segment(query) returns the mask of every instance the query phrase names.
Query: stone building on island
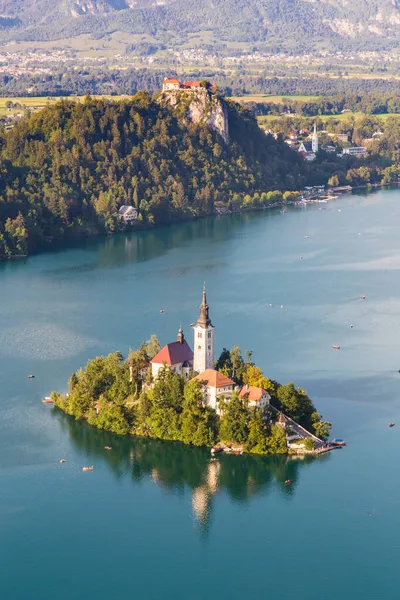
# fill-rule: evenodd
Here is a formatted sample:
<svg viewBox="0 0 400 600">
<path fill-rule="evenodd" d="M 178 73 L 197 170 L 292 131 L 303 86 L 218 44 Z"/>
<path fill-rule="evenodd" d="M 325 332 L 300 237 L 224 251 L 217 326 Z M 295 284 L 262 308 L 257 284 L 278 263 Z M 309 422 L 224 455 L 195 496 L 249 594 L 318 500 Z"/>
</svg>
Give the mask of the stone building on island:
<svg viewBox="0 0 400 600">
<path fill-rule="evenodd" d="M 173 371 L 188 378 L 190 373 L 193 371 L 193 353 L 185 339 L 182 328 L 180 328 L 178 332 L 177 341 L 166 345 L 160 351 L 151 361 L 152 377 L 156 379 L 160 370 L 164 367 L 168 367 Z"/>
<path fill-rule="evenodd" d="M 160 351 L 151 361 L 151 367 L 153 379 L 157 379 L 160 369 L 168 368 L 188 379 L 192 376 L 203 384 L 205 399 L 208 405 L 219 413 L 219 400 L 223 397 L 225 401 L 229 402 L 234 391 L 239 392 L 239 397 L 248 400 L 249 406 L 257 406 L 263 410 L 269 405 L 270 397 L 268 393 L 261 388 L 250 386 L 245 386 L 241 389 L 233 380 L 215 369 L 214 350 L 214 329 L 210 317 L 205 284 L 204 284 L 199 316 L 193 327 L 194 333 L 194 351 L 192 351 L 184 336 L 182 328 L 178 332 L 177 341 L 167 344 Z"/>
</svg>

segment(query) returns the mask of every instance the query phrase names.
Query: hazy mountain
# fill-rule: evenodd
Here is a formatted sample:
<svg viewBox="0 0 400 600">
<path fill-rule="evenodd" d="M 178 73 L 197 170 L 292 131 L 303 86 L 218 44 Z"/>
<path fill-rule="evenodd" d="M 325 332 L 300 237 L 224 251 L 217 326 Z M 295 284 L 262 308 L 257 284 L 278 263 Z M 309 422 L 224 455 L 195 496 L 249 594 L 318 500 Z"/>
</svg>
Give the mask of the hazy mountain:
<svg viewBox="0 0 400 600">
<path fill-rule="evenodd" d="M 325 46 L 340 48 L 345 44 L 367 49 L 400 45 L 400 0 L 310 0 L 0 0 L 0 39 L 49 40 L 89 33 L 101 36 L 114 31 L 152 34 L 160 43 L 176 45 L 187 40 L 187 34 L 205 31 L 212 32 L 214 46 L 230 42 L 247 42 L 257 47 L 274 47 L 309 48 Z"/>
</svg>

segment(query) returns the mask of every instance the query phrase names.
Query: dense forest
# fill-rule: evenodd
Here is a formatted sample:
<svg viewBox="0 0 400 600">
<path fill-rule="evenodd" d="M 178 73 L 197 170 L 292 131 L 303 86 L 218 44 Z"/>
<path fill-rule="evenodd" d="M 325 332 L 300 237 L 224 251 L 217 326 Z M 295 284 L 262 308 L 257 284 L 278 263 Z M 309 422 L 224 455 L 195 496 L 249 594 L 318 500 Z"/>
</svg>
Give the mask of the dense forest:
<svg viewBox="0 0 400 600">
<path fill-rule="evenodd" d="M 187 71 L 183 68 L 178 71 L 170 67 L 168 75 L 177 76 L 182 80 L 192 79 L 199 80 L 206 78 L 216 82 L 221 93 L 227 96 L 241 96 L 247 93 L 255 94 L 288 95 L 345 96 L 370 95 L 374 97 L 382 95 L 392 97 L 398 95 L 399 81 L 393 78 L 330 77 L 326 75 L 293 76 L 283 71 L 272 77 L 270 72 L 264 71 L 255 73 L 247 69 L 241 69 L 230 72 L 219 69 L 206 69 Z M 29 74 L 14 75 L 8 74 L 0 74 L 0 96 L 6 97 L 31 96 L 110 95 L 132 95 L 141 90 L 146 90 L 153 94 L 158 91 L 166 74 L 165 70 L 143 68 L 139 69 L 124 69 L 100 67 L 70 68 L 52 68 L 49 73 L 35 75 Z"/>
<path fill-rule="evenodd" d="M 248 402 L 235 392 L 230 400 L 221 398 L 219 404 L 222 414 L 218 415 L 206 402 L 202 383 L 195 379 L 188 380 L 167 368 L 162 369 L 154 382 L 147 364 L 159 349 L 158 339 L 154 335 L 147 343 L 143 343 L 137 351 L 131 351 L 125 362 L 119 352 L 89 361 L 86 367 L 71 376 L 67 395 L 51 393 L 57 407 L 78 419 L 84 419 L 97 428 L 122 435 L 130 434 L 180 442 L 196 446 L 212 446 L 220 440 L 229 443 L 240 444 L 249 452 L 260 454 L 287 454 L 286 434 L 276 423 L 279 413 L 268 407 L 264 413 L 260 408 L 248 406 Z M 329 436 L 331 424 L 323 421 L 306 392 L 293 384 L 281 385 L 265 377 L 262 372 L 251 360 L 251 351 L 244 360 L 239 347 L 235 346 L 231 351 L 224 349 L 215 367 L 231 378 L 240 386 L 244 384 L 262 387 L 270 393 L 272 405 L 323 439 Z"/>
<path fill-rule="evenodd" d="M 138 226 L 153 226 L 213 213 L 215 203 L 240 205 L 244 195 L 274 190 L 295 190 L 303 187 L 307 178 L 307 167 L 298 153 L 293 153 L 283 141 L 264 134 L 251 114 L 239 105 L 225 101 L 229 121 L 230 143 L 226 145 L 222 138 L 204 125 L 194 125 L 177 116 L 172 108 L 162 105 L 146 93 L 138 93 L 133 99 L 115 102 L 88 98 L 83 102 L 62 101 L 24 119 L 13 128 L 0 134 L 0 257 L 31 253 L 46 242 L 102 232 L 111 233 L 119 230 L 118 208 L 125 204 L 136 206 L 139 213 Z"/>
<path fill-rule="evenodd" d="M 254 112 L 257 116 L 268 115 L 283 115 L 294 114 L 304 116 L 341 115 L 341 113 L 350 112 L 363 113 L 367 115 L 382 114 L 400 114 L 400 98 L 398 93 L 372 93 L 368 94 L 354 93 L 350 93 L 332 96 L 311 98 L 303 100 L 294 98 L 282 98 L 282 103 L 269 102 L 267 97 L 264 102 L 247 102 L 246 107 Z"/>
</svg>

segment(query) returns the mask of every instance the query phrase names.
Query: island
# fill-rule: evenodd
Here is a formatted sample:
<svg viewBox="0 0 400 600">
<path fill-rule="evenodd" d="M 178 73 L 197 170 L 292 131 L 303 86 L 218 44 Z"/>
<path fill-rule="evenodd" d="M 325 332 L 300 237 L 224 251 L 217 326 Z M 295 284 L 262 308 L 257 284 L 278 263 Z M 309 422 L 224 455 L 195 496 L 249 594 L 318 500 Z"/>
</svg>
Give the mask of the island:
<svg viewBox="0 0 400 600">
<path fill-rule="evenodd" d="M 214 341 L 215 329 L 211 321 L 206 289 L 204 285 L 198 320 L 192 324 L 194 335 L 194 351 L 190 348 L 182 329 L 178 331 L 177 340 L 161 348 L 156 335 L 152 335 L 148 342 L 144 343 L 125 360 L 120 352 L 93 359 L 83 368 L 70 377 L 67 395 L 52 392 L 51 397 L 57 407 L 77 419 L 85 419 L 91 426 L 120 435 L 134 435 L 181 442 L 188 445 L 211 447 L 214 451 L 250 452 L 259 454 L 314 453 L 326 452 L 331 446 L 326 443 L 332 424 L 323 420 L 305 391 L 290 383 L 282 385 L 265 377 L 260 368 L 252 362 L 252 352 L 248 351 L 244 358 L 238 345 L 229 350 L 224 349 L 218 359 L 214 361 Z"/>
</svg>

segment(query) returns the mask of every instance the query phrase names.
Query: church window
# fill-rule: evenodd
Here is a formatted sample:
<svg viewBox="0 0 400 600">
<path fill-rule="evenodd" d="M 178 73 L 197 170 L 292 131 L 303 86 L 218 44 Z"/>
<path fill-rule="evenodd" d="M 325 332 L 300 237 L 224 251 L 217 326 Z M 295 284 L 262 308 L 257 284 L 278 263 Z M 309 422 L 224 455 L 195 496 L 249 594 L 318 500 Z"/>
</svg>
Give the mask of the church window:
<svg viewBox="0 0 400 600">
<path fill-rule="evenodd" d="M 211 350 L 211 346 L 209 344 L 208 346 L 208 350 Z"/>
<path fill-rule="evenodd" d="M 201 350 L 201 346 L 199 344 L 198 348 L 199 352 Z"/>
<path fill-rule="evenodd" d="M 198 338 L 202 338 L 202 333 L 200 332 L 198 332 Z"/>
<path fill-rule="evenodd" d="M 208 338 L 210 339 L 212 335 L 212 333 L 210 330 L 208 333 Z"/>
</svg>

